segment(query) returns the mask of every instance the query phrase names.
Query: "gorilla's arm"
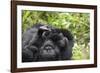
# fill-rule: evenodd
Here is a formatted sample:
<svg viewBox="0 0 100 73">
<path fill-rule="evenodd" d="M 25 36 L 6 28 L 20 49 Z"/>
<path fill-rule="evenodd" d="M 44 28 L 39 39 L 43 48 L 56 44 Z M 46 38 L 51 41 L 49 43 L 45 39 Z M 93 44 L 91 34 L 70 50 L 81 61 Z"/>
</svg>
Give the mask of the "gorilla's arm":
<svg viewBox="0 0 100 73">
<path fill-rule="evenodd" d="M 65 48 L 65 52 L 63 54 L 62 59 L 66 60 L 70 60 L 72 56 L 72 48 L 74 45 L 74 38 L 70 31 L 69 31 L 65 29 L 61 29 L 61 31 L 66 39 L 68 39 L 65 41 L 69 42 L 65 45 L 67 45 Z"/>
<path fill-rule="evenodd" d="M 34 50 L 35 52 L 37 48 L 33 48 L 31 45 L 33 42 L 34 44 L 34 41 L 38 38 L 37 34 L 38 30 L 37 28 L 32 28 L 23 33 L 22 40 L 22 62 L 31 62 L 35 59 L 34 56 Z M 33 36 L 33 34 L 34 34 L 34 35 Z M 31 47 L 30 48 L 30 46 L 31 46 Z"/>
</svg>

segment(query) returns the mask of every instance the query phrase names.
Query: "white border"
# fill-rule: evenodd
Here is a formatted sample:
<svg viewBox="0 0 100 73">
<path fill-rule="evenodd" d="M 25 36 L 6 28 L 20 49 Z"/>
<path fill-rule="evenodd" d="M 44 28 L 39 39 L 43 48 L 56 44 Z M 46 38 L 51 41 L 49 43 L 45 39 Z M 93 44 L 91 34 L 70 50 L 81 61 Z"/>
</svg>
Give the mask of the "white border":
<svg viewBox="0 0 100 73">
<path fill-rule="evenodd" d="M 39 67 L 54 66 L 69 65 L 75 65 L 90 64 L 94 64 L 94 10 L 90 9 L 83 9 L 69 8 L 63 8 L 51 7 L 47 7 L 33 6 L 27 6 L 17 5 L 17 68 L 24 68 L 35 67 Z M 46 11 L 51 11 L 66 12 L 75 12 L 86 13 L 90 13 L 90 37 L 91 35 L 90 40 L 90 59 L 88 60 L 77 60 L 63 61 L 56 61 L 52 62 L 54 61 L 50 62 L 37 62 L 23 63 L 21 62 L 22 58 L 21 59 L 22 55 L 21 53 L 22 51 L 21 45 L 22 47 L 21 43 L 22 33 L 21 34 L 22 29 L 21 26 L 22 24 L 21 15 L 22 17 L 21 13 L 22 15 L 21 11 L 23 10 L 31 10 Z"/>
</svg>

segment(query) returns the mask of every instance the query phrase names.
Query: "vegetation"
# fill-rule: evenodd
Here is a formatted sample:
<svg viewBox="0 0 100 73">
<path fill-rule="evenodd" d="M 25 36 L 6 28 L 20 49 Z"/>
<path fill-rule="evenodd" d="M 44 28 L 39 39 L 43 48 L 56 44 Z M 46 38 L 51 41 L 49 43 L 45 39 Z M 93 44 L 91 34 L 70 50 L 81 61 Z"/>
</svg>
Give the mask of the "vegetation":
<svg viewBox="0 0 100 73">
<path fill-rule="evenodd" d="M 49 12 L 45 11 L 35 11 L 23 10 L 22 13 L 22 29 L 24 33 L 28 27 L 29 28 L 35 24 L 38 23 L 48 24 L 58 28 L 64 29 L 63 28 L 70 30 L 74 36 L 75 42 L 73 49 L 73 55 L 72 59 L 77 60 L 89 59 L 90 57 L 90 49 L 89 44 L 90 40 L 89 42 L 90 38 L 90 17 L 88 16 L 91 16 L 87 13 L 82 13 L 66 12 L 53 12 L 47 11 Z"/>
</svg>

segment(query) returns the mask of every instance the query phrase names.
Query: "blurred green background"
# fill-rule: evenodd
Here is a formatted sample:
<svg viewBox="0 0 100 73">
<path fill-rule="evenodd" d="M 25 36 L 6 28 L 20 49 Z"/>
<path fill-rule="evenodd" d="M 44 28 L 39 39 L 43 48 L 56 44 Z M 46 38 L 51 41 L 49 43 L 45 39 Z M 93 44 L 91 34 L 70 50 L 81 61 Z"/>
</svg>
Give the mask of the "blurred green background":
<svg viewBox="0 0 100 73">
<path fill-rule="evenodd" d="M 49 11 L 38 11 L 26 10 L 22 10 L 22 31 L 25 32 L 26 30 L 27 29 L 34 25 L 34 24 L 39 23 L 52 25 L 52 26 L 63 29 L 64 27 L 64 29 L 68 29 L 74 36 L 75 42 L 73 49 L 73 54 L 72 59 L 74 60 L 78 60 L 89 59 L 90 57 L 90 48 L 89 44 L 90 40 L 90 14 L 88 13 L 68 12 L 59 12 L 51 11 L 53 12 Z"/>
</svg>

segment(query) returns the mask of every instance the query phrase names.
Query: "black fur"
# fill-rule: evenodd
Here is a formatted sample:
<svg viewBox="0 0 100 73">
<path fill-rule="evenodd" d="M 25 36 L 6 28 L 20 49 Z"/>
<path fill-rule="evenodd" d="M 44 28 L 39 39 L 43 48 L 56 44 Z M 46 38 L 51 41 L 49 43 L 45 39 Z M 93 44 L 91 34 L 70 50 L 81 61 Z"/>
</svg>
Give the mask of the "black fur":
<svg viewBox="0 0 100 73">
<path fill-rule="evenodd" d="M 49 61 L 64 60 L 70 60 L 72 56 L 72 48 L 74 44 L 73 36 L 72 35 L 68 30 L 64 29 L 60 29 L 45 25 L 39 24 L 34 25 L 32 28 L 31 28 L 27 30 L 27 31 L 23 33 L 22 40 L 22 62 L 32 62 L 36 61 L 34 62 L 39 61 Z"/>
</svg>

